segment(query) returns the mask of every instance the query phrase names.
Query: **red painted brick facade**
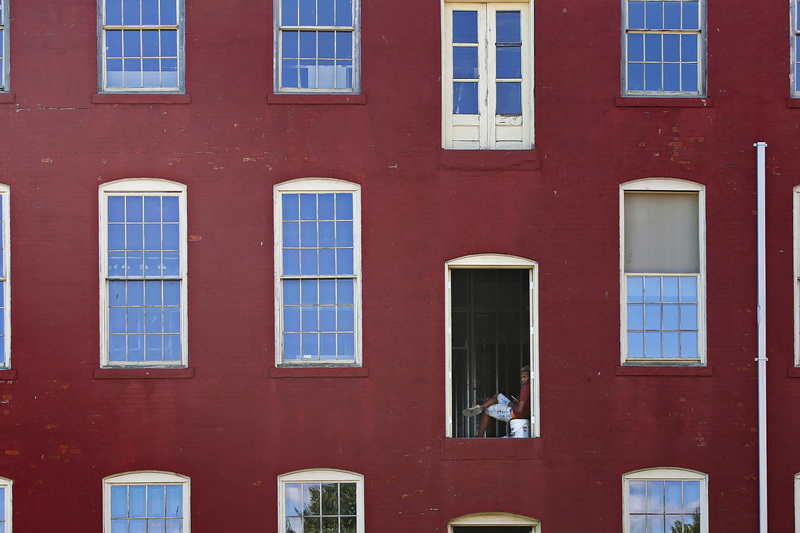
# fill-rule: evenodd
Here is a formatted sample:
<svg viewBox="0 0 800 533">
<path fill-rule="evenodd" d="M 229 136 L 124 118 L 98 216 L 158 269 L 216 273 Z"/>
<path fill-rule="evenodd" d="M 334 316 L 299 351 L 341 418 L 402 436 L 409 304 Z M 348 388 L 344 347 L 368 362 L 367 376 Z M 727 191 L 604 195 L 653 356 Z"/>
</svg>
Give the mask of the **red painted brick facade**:
<svg viewBox="0 0 800 533">
<path fill-rule="evenodd" d="M 767 247 L 769 306 L 769 521 L 774 532 L 793 530 L 793 476 L 800 471 L 800 423 L 793 417 L 800 394 L 794 366 L 792 188 L 800 183 L 800 109 L 789 105 L 789 4 L 736 1 L 710 5 L 708 20 L 708 98 L 701 107 L 620 100 L 620 1 L 612 0 L 535 3 L 535 150 L 514 152 L 448 152 L 441 149 L 440 2 L 362 0 L 362 96 L 347 104 L 315 103 L 326 98 L 272 98 L 272 2 L 186 0 L 186 91 L 190 98 L 155 98 L 151 104 L 97 96 L 96 1 L 11 0 L 11 91 L 15 96 L 0 104 L 0 178 L 11 190 L 13 380 L 0 382 L 0 476 L 14 480 L 14 532 L 101 531 L 103 477 L 132 470 L 169 470 L 192 478 L 192 533 L 274 531 L 277 520 L 277 475 L 306 468 L 339 468 L 364 475 L 366 531 L 447 531 L 448 520 L 470 513 L 502 511 L 540 519 L 544 533 L 622 532 L 622 474 L 633 470 L 665 466 L 695 469 L 709 475 L 709 524 L 713 532 L 757 531 L 758 517 L 755 141 L 767 141 Z M 105 379 L 99 368 L 98 185 L 128 177 L 156 177 L 188 186 L 189 372 L 176 377 Z M 505 253 L 538 262 L 541 438 L 526 440 L 445 438 L 444 262 L 476 253 Z M 273 184 L 300 177 L 331 177 L 362 185 L 363 370 L 338 377 L 274 369 Z M 708 368 L 702 375 L 625 375 L 617 370 L 620 361 L 619 184 L 644 177 L 673 177 L 706 185 Z"/>
</svg>

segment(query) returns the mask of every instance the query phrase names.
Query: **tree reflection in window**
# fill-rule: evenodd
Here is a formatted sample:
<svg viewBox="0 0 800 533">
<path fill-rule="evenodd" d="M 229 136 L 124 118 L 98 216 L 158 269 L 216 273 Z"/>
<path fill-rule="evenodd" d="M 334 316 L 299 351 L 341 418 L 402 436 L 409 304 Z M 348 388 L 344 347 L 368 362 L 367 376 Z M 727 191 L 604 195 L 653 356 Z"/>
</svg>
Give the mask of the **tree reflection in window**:
<svg viewBox="0 0 800 533">
<path fill-rule="evenodd" d="M 356 533 L 357 517 L 357 498 L 356 483 L 318 482 L 308 483 L 285 483 L 286 519 L 286 533 Z"/>
</svg>

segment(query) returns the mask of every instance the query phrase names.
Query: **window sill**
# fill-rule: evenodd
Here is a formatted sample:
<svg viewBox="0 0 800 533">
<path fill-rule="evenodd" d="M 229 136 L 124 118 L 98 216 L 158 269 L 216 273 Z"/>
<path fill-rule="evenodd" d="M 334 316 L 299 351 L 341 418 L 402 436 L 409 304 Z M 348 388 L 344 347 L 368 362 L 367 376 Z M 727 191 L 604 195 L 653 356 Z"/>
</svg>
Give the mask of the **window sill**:
<svg viewBox="0 0 800 533">
<path fill-rule="evenodd" d="M 496 170 L 509 171 L 541 170 L 541 157 L 540 152 L 534 149 L 522 150 L 463 150 L 441 149 L 439 153 L 440 170 L 469 170 L 492 171 Z"/>
<path fill-rule="evenodd" d="M 0 92 L 0 104 L 11 104 L 16 103 L 16 97 L 15 93 L 9 92 Z"/>
<path fill-rule="evenodd" d="M 267 96 L 267 104 L 290 105 L 341 105 L 345 104 L 356 105 L 365 105 L 367 101 L 366 94 L 353 94 L 349 93 L 329 94 L 289 93 L 270 93 Z"/>
<path fill-rule="evenodd" d="M 713 366 L 657 366 L 651 365 L 647 366 L 625 365 L 625 366 L 615 366 L 615 372 L 617 376 L 686 376 L 709 377 L 713 376 Z"/>
<path fill-rule="evenodd" d="M 154 368 L 97 368 L 93 369 L 93 379 L 189 379 L 194 378 L 195 373 L 193 367 L 183 368 Z"/>
<path fill-rule="evenodd" d="M 689 97 L 685 98 L 673 97 L 616 97 L 614 100 L 615 106 L 620 107 L 689 107 L 700 108 L 713 107 L 713 99 L 709 97 L 702 98 L 698 97 Z"/>
<path fill-rule="evenodd" d="M 800 378 L 800 367 L 791 367 L 787 368 L 787 376 L 790 378 Z"/>
<path fill-rule="evenodd" d="M 272 378 L 327 378 L 331 377 L 336 378 L 364 378 L 369 376 L 369 371 L 368 367 L 306 367 L 293 366 L 295 367 L 273 367 L 269 369 L 269 376 Z"/>
<path fill-rule="evenodd" d="M 92 95 L 91 100 L 93 104 L 191 104 L 191 95 L 184 93 L 179 94 L 169 93 L 98 93 Z"/>
<path fill-rule="evenodd" d="M 800 97 L 789 97 L 787 100 L 787 107 L 790 108 L 800 108 Z"/>
<path fill-rule="evenodd" d="M 4 369 L 0 371 L 0 381 L 13 381 L 17 379 L 17 369 Z"/>
<path fill-rule="evenodd" d="M 540 437 L 531 437 L 529 438 L 448 438 L 443 442 L 442 455 L 445 460 L 492 460 L 533 460 L 542 458 L 544 447 L 544 440 Z"/>
</svg>

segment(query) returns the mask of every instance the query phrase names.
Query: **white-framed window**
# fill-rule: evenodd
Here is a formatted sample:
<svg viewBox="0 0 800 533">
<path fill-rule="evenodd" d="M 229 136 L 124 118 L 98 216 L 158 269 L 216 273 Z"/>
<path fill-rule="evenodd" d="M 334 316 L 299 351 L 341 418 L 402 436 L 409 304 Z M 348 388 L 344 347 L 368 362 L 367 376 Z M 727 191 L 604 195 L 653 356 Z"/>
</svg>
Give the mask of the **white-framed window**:
<svg viewBox="0 0 800 533">
<path fill-rule="evenodd" d="M 140 471 L 119 474 L 106 477 L 103 481 L 103 497 L 104 533 L 190 533 L 190 481 L 188 477 L 173 473 L 156 471 Z"/>
<path fill-rule="evenodd" d="M 529 517 L 509 513 L 497 512 L 490 513 L 476 513 L 462 516 L 449 521 L 447 533 L 477 533 L 485 530 L 486 533 L 497 533 L 501 531 L 509 533 L 540 533 L 540 521 Z"/>
<path fill-rule="evenodd" d="M 698 531 L 708 532 L 708 476 L 703 473 L 687 469 L 673 468 L 654 468 L 630 472 L 623 475 L 623 533 L 644 533 L 654 531 L 671 531 L 685 533 Z"/>
<path fill-rule="evenodd" d="M 276 332 L 276 365 L 361 365 L 361 213 L 360 186 L 346 181 L 320 178 L 294 180 L 278 184 L 274 187 L 274 241 L 276 304 L 275 312 Z"/>
<path fill-rule="evenodd" d="M 795 527 L 795 533 L 800 533 L 800 473 L 796 473 L 794 477 L 794 505 Z"/>
<path fill-rule="evenodd" d="M 443 69 L 442 82 L 443 147 L 447 149 L 531 149 L 533 145 L 533 35 L 532 11 L 527 1 L 509 0 L 502 2 L 454 2 L 443 0 L 442 41 Z"/>
<path fill-rule="evenodd" d="M 360 0 L 275 0 L 275 53 L 275 92 L 326 93 L 358 93 L 360 89 Z"/>
<path fill-rule="evenodd" d="M 99 193 L 100 229 L 101 365 L 107 367 L 178 367 L 187 365 L 187 325 L 186 186 L 172 181 L 142 178 L 118 180 L 101 185 Z"/>
<path fill-rule="evenodd" d="M 0 92 L 8 92 L 9 58 L 9 44 L 8 21 L 8 12 L 9 14 L 8 4 L 9 0 L 0 0 Z"/>
<path fill-rule="evenodd" d="M 0 183 L 0 369 L 7 369 L 11 367 L 11 326 L 10 321 L 11 317 L 10 282 L 10 231 L 9 216 L 10 190 L 8 186 Z"/>
<path fill-rule="evenodd" d="M 797 69 L 800 68 L 800 47 L 797 45 L 800 44 L 800 0 L 791 0 L 791 65 L 791 78 L 792 82 L 791 93 L 794 98 L 800 97 L 800 74 Z"/>
<path fill-rule="evenodd" d="M 299 533 L 320 531 L 342 533 L 364 533 L 364 475 L 346 471 L 331 469 L 310 469 L 284 474 L 278 477 L 278 533 Z"/>
<path fill-rule="evenodd" d="M 100 90 L 106 92 L 184 92 L 184 0 L 98 0 L 99 24 L 99 48 L 98 69 L 100 77 Z"/>
<path fill-rule="evenodd" d="M 621 339 L 623 364 L 706 364 L 705 336 L 705 255 L 704 186 L 684 180 L 655 178 L 638 180 L 620 186 L 620 203 Z"/>
<path fill-rule="evenodd" d="M 0 477 L 0 533 L 12 533 L 12 487 L 13 483 L 11 479 Z"/>
<path fill-rule="evenodd" d="M 622 73 L 622 94 L 627 96 L 686 97 L 705 96 L 705 49 L 706 0 L 622 0 L 622 46 L 623 50 Z"/>
<path fill-rule="evenodd" d="M 794 326 L 795 366 L 800 366 L 800 185 L 793 188 L 793 223 L 794 227 L 793 236 L 794 260 L 794 276 L 795 280 L 794 287 Z"/>
<path fill-rule="evenodd" d="M 540 437 L 538 350 L 538 302 L 537 289 L 538 267 L 535 261 L 519 257 L 499 254 L 479 254 L 452 259 L 445 264 L 445 311 L 446 349 L 445 356 L 447 437 L 468 438 L 476 436 L 479 417 L 466 417 L 462 415 L 463 409 L 482 403 L 496 393 L 518 396 L 520 389 L 520 369 L 525 366 L 530 366 L 530 437 Z M 493 422 L 488 431 L 487 436 L 503 437 L 509 432 L 504 422 Z"/>
</svg>

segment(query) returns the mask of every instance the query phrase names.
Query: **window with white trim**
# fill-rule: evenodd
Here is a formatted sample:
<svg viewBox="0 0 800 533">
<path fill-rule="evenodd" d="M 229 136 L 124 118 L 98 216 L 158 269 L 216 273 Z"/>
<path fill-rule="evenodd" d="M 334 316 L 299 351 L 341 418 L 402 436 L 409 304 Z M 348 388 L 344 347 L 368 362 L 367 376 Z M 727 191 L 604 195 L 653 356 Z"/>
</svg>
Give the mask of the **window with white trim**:
<svg viewBox="0 0 800 533">
<path fill-rule="evenodd" d="M 10 256 L 9 197 L 10 193 L 8 185 L 0 184 L 0 369 L 8 369 L 11 365 L 10 293 Z"/>
<path fill-rule="evenodd" d="M 9 56 L 8 52 L 9 46 L 8 21 L 8 0 L 0 0 L 0 92 L 8 92 Z"/>
<path fill-rule="evenodd" d="M 796 473 L 794 477 L 794 505 L 795 527 L 795 533 L 800 533 L 800 473 Z"/>
<path fill-rule="evenodd" d="M 361 361 L 361 261 L 360 238 L 360 185 L 348 182 L 325 178 L 293 180 L 276 185 L 274 212 L 276 287 L 276 364 L 324 365 L 329 364 L 359 365 Z"/>
<path fill-rule="evenodd" d="M 622 93 L 627 96 L 652 96 L 697 97 L 705 95 L 705 0 L 623 0 L 623 84 Z"/>
<path fill-rule="evenodd" d="M 351 93 L 358 93 L 360 88 L 360 0 L 276 0 L 275 7 L 276 92 Z"/>
<path fill-rule="evenodd" d="M 704 190 L 702 185 L 682 180 L 662 179 L 646 179 L 622 184 L 620 197 L 621 229 L 621 290 L 622 364 L 705 364 L 705 263 Z"/>
<path fill-rule="evenodd" d="M 447 149 L 529 149 L 533 147 L 533 29 L 531 12 L 528 2 L 513 1 L 476 3 L 472 2 L 457 3 L 443 0 L 443 66 L 442 81 L 443 147 Z"/>
<path fill-rule="evenodd" d="M 280 533 L 326 532 L 337 533 L 364 533 L 364 479 L 362 475 L 352 472 L 330 469 L 316 469 L 293 472 L 279 476 L 278 481 L 279 508 L 278 529 Z"/>
<path fill-rule="evenodd" d="M 708 531 L 708 475 L 692 470 L 672 468 L 653 468 L 623 474 L 623 495 L 624 533 L 644 533 L 652 531 L 690 533 Z"/>
<path fill-rule="evenodd" d="M 800 185 L 793 188 L 793 194 L 794 240 L 793 244 L 794 250 L 794 275 L 795 279 L 794 290 L 794 336 L 795 358 L 795 366 L 800 366 Z"/>
<path fill-rule="evenodd" d="M 791 51 L 792 59 L 791 76 L 792 82 L 791 93 L 794 98 L 800 97 L 800 74 L 798 70 L 800 67 L 800 35 L 800 0 L 792 0 L 791 3 Z"/>
<path fill-rule="evenodd" d="M 12 480 L 0 477 L 0 533 L 12 533 Z"/>
<path fill-rule="evenodd" d="M 187 365 L 186 224 L 186 185 L 158 179 L 127 179 L 106 183 L 100 187 L 101 313 L 101 365 L 108 367 L 179 367 Z"/>
<path fill-rule="evenodd" d="M 107 477 L 103 480 L 104 522 L 104 533 L 190 533 L 190 481 L 188 477 L 169 472 L 149 471 L 139 471 L 120 474 Z"/>
<path fill-rule="evenodd" d="M 524 516 L 501 512 L 493 512 L 491 513 L 476 513 L 462 516 L 452 520 L 448 524 L 448 533 L 540 533 L 540 522 L 532 518 Z"/>
<path fill-rule="evenodd" d="M 498 392 L 508 396 L 518 396 L 521 391 L 520 371 L 523 366 L 530 366 L 530 437 L 540 436 L 538 361 L 537 266 L 532 260 L 502 254 L 480 254 L 458 258 L 447 262 L 445 266 L 446 346 L 446 392 L 447 436 L 459 438 L 477 437 L 479 417 L 466 417 L 461 413 L 464 409 L 484 402 Z M 492 419 L 486 435 L 493 437 L 505 436 L 510 432 L 506 423 Z"/>
<path fill-rule="evenodd" d="M 184 88 L 184 57 L 183 0 L 98 0 L 100 17 L 99 26 L 99 66 L 101 92 L 182 92 Z"/>
</svg>

